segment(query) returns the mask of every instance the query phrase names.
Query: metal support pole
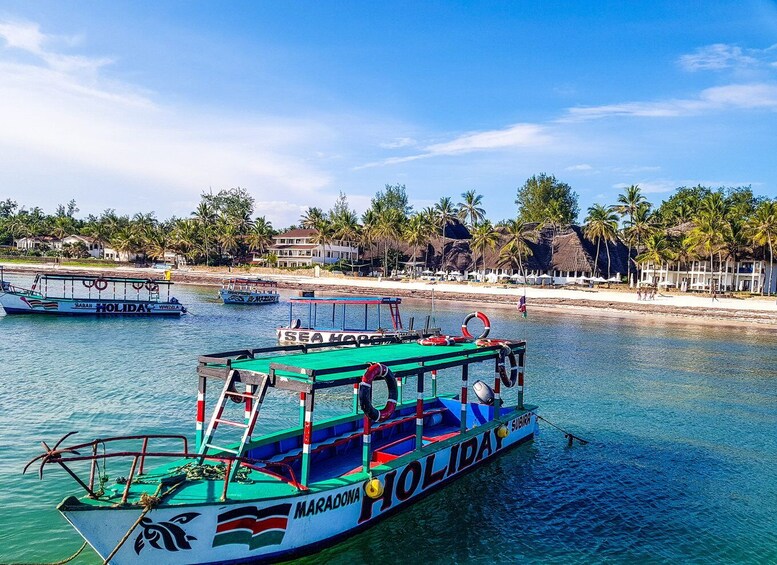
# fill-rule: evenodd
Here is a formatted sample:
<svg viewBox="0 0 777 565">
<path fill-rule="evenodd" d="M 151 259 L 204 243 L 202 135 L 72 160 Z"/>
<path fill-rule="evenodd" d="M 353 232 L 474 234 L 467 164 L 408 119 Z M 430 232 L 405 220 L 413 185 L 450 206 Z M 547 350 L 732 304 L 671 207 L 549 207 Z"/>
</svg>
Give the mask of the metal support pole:
<svg viewBox="0 0 777 565">
<path fill-rule="evenodd" d="M 253 405 L 253 400 L 250 396 L 246 396 L 245 401 L 245 408 L 244 413 L 246 425 L 250 423 L 250 418 Z M 245 391 L 246 395 L 251 395 L 254 391 L 254 386 L 246 383 L 245 387 Z"/>
<path fill-rule="evenodd" d="M 436 398 L 437 396 L 437 373 L 436 369 L 431 371 L 432 385 L 432 397 Z"/>
<path fill-rule="evenodd" d="M 363 419 L 364 423 L 363 432 L 363 454 L 362 471 L 368 473 L 370 470 L 370 463 L 372 455 L 371 444 L 371 423 L 368 417 L 365 415 Z"/>
<path fill-rule="evenodd" d="M 299 416 L 300 426 L 304 426 L 305 419 L 306 403 L 306 393 L 302 392 L 301 391 L 299 401 Z"/>
<path fill-rule="evenodd" d="M 417 376 L 417 389 L 416 412 L 416 450 L 420 450 L 423 446 L 423 426 L 424 404 L 423 393 L 424 395 L 424 373 L 422 369 Z"/>
<path fill-rule="evenodd" d="M 314 405 L 314 392 L 312 391 L 309 393 L 305 393 L 304 406 L 303 438 L 301 468 L 301 485 L 307 487 L 310 476 L 310 456 L 312 440 L 312 416 Z"/>
<path fill-rule="evenodd" d="M 204 437 L 205 404 L 206 382 L 206 378 L 201 375 L 198 379 L 197 405 L 196 422 L 196 444 L 197 452 L 199 453 Z"/>
<path fill-rule="evenodd" d="M 354 383 L 353 388 L 353 410 L 354 414 L 358 414 L 359 408 L 359 385 L 358 383 Z"/>
<path fill-rule="evenodd" d="M 520 351 L 518 355 L 518 363 L 519 367 L 518 380 L 517 384 L 518 386 L 518 408 L 522 410 L 524 409 L 524 382 L 525 360 L 525 351 Z"/>
<path fill-rule="evenodd" d="M 467 400 L 468 378 L 468 365 L 466 364 L 462 366 L 462 383 L 460 395 L 461 410 L 460 415 L 461 420 L 460 425 L 461 434 L 465 432 L 467 428 Z"/>
<path fill-rule="evenodd" d="M 398 404 L 400 407 L 403 401 L 403 380 L 400 376 L 396 378 L 397 388 Z"/>
</svg>

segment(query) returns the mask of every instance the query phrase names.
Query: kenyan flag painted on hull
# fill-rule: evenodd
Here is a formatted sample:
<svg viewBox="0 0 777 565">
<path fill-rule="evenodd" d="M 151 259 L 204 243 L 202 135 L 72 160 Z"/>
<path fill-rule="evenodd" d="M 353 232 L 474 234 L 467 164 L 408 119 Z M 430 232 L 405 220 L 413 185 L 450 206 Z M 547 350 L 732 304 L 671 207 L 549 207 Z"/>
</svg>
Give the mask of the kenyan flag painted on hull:
<svg viewBox="0 0 777 565">
<path fill-rule="evenodd" d="M 219 515 L 216 531 L 213 541 L 213 547 L 231 544 L 243 544 L 248 545 L 250 550 L 281 543 L 286 531 L 291 504 L 285 503 L 266 508 L 260 509 L 254 506 L 248 506 L 228 511 Z"/>
</svg>

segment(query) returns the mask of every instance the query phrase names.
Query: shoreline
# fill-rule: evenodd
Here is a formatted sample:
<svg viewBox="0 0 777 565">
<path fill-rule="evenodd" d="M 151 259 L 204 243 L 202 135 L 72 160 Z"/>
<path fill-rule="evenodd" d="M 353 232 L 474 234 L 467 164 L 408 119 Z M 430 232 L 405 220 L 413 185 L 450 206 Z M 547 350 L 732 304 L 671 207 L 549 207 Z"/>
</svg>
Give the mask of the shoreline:
<svg viewBox="0 0 777 565">
<path fill-rule="evenodd" d="M 279 288 L 290 290 L 311 290 L 322 291 L 322 286 L 334 293 L 365 295 L 379 294 L 426 300 L 434 299 L 449 302 L 466 302 L 506 308 L 516 308 L 519 298 L 525 291 L 529 311 L 557 312 L 561 311 L 586 315 L 604 315 L 629 318 L 658 318 L 683 322 L 708 323 L 777 329 L 777 307 L 773 299 L 756 299 L 718 298 L 712 305 L 710 296 L 666 294 L 659 293 L 653 301 L 638 301 L 635 292 L 606 289 L 584 289 L 521 287 L 510 288 L 503 285 L 476 285 L 452 282 L 398 281 L 351 277 L 319 277 L 291 274 L 255 272 L 198 269 L 194 270 L 172 271 L 175 283 L 218 286 L 224 278 L 232 276 L 256 276 L 277 281 Z M 134 275 L 140 277 L 161 276 L 162 270 L 147 268 L 65 267 L 55 270 L 79 272 L 111 272 L 117 275 Z M 8 264 L 3 266 L 7 273 L 32 274 L 42 270 L 40 265 Z"/>
</svg>

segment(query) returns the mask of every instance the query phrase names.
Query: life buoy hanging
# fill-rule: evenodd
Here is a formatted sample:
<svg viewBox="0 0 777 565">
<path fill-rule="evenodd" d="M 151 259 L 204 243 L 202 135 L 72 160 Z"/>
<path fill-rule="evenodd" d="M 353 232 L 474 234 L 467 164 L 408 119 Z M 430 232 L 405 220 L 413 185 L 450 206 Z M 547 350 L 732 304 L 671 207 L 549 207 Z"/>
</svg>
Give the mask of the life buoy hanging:
<svg viewBox="0 0 777 565">
<path fill-rule="evenodd" d="M 90 288 L 90 289 L 94 286 L 95 282 L 94 280 L 90 279 L 84 279 L 82 282 L 82 283 L 86 288 Z"/>
<path fill-rule="evenodd" d="M 477 311 L 467 315 L 462 324 L 462 335 L 467 338 L 474 338 L 468 329 L 468 322 L 474 318 L 478 318 L 484 325 L 483 332 L 475 339 L 482 339 L 487 337 L 490 332 L 490 322 L 487 316 L 481 312 Z"/>
<path fill-rule="evenodd" d="M 512 340 L 507 339 L 491 338 L 486 338 L 484 339 L 477 339 L 475 342 L 477 347 L 487 347 L 513 343 Z"/>
<path fill-rule="evenodd" d="M 145 284 L 146 289 L 150 292 L 155 292 L 159 290 L 159 286 L 156 282 L 149 278 Z"/>
<path fill-rule="evenodd" d="M 359 402 L 361 410 L 370 421 L 375 422 L 381 422 L 387 420 L 393 413 L 397 404 L 398 394 L 398 387 L 393 372 L 385 365 L 378 363 L 372 363 L 365 372 L 359 385 L 358 392 Z M 372 405 L 372 383 L 379 378 L 385 380 L 388 388 L 388 399 L 385 406 L 379 410 Z"/>
<path fill-rule="evenodd" d="M 440 335 L 438 336 L 433 336 L 421 339 L 417 341 L 418 344 L 426 346 L 451 346 L 460 343 L 465 343 L 471 341 L 471 339 L 463 336 L 454 336 Z"/>
<path fill-rule="evenodd" d="M 507 388 L 511 388 L 515 386 L 518 380 L 518 375 L 519 371 L 516 356 L 511 347 L 506 344 L 502 344 L 497 362 L 497 371 L 503 385 Z M 510 366 L 509 375 L 506 368 L 506 361 L 509 361 Z"/>
<path fill-rule="evenodd" d="M 105 290 L 106 289 L 108 285 L 108 281 L 102 278 L 99 278 L 94 281 L 94 288 L 99 291 Z"/>
<path fill-rule="evenodd" d="M 138 291 L 142 289 L 144 285 L 144 282 L 140 281 L 138 281 L 132 283 L 132 288 Z"/>
</svg>

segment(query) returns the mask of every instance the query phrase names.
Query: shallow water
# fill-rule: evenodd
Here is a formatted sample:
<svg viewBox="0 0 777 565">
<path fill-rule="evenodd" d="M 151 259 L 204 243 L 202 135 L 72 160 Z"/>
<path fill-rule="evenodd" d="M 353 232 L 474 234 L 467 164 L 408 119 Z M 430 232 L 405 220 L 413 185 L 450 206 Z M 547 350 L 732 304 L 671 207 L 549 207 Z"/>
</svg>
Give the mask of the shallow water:
<svg viewBox="0 0 777 565">
<path fill-rule="evenodd" d="M 761 563 L 777 561 L 777 334 L 764 329 L 720 328 L 649 320 L 537 313 L 530 308 L 525 321 L 511 308 L 486 308 L 496 335 L 527 338 L 527 401 L 540 405 L 540 414 L 592 442 L 568 448 L 562 434 L 546 425 L 534 443 L 515 449 L 371 529 L 304 561 L 309 562 L 465 563 L 522 562 L 553 563 L 630 562 Z M 53 442 L 66 431 L 81 430 L 79 442 L 115 434 L 184 433 L 193 438 L 197 354 L 274 344 L 274 327 L 289 320 L 287 304 L 257 307 L 224 306 L 217 302 L 215 288 L 179 286 L 175 293 L 193 313 L 180 319 L 88 319 L 19 316 L 0 318 L 0 377 L 3 383 L 0 419 L 0 562 L 58 560 L 74 552 L 82 541 L 55 509 L 57 502 L 79 490 L 63 472 L 49 467 L 42 483 L 34 472 L 20 475 L 25 462 L 39 453 L 39 440 Z M 296 420 L 296 398 L 282 396 L 268 400 L 262 421 L 272 429 Z M 436 319 L 446 332 L 456 333 L 470 306 L 436 303 Z M 429 303 L 405 300 L 403 315 L 427 315 Z M 330 411 L 349 406 L 350 395 L 333 395 Z M 76 563 L 100 563 L 96 555 L 88 549 Z M 125 465 L 117 465 L 108 474 L 126 474 Z"/>
</svg>

